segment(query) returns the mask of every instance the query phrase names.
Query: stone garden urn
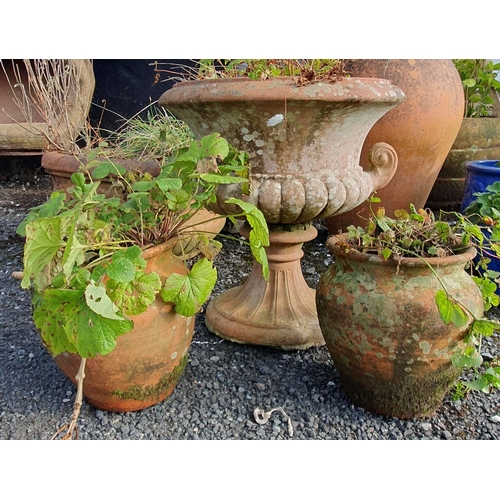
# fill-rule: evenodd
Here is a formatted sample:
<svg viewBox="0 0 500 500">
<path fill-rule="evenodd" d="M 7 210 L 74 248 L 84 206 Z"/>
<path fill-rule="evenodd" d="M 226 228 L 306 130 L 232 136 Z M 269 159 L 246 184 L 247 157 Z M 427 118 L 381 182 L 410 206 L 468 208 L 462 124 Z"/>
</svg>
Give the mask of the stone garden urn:
<svg viewBox="0 0 500 500">
<path fill-rule="evenodd" d="M 243 285 L 229 290 L 214 298 L 207 307 L 206 322 L 208 329 L 220 337 L 237 342 L 289 349 L 304 349 L 324 343 L 317 316 L 314 290 L 308 287 L 302 274 L 300 262 L 303 243 L 315 238 L 317 231 L 311 222 L 348 211 L 365 201 L 373 191 L 386 185 L 392 179 L 397 167 L 397 154 L 390 145 L 380 142 L 374 145 L 370 154 L 371 169 L 365 172 L 359 163 L 361 150 L 367 134 L 378 119 L 406 98 L 403 92 L 387 80 L 376 78 L 342 78 L 332 83 L 318 82 L 299 86 L 293 78 L 281 77 L 263 81 L 237 78 L 180 82 L 162 95 L 158 102 L 187 123 L 197 138 L 217 131 L 236 148 L 249 152 L 251 189 L 249 195 L 243 194 L 237 185 L 228 185 L 218 188 L 216 205 L 211 209 L 220 213 L 232 212 L 225 200 L 234 197 L 253 203 L 263 212 L 270 229 L 270 246 L 266 249 L 270 268 L 269 281 L 264 280 L 260 266 L 255 261 L 249 277 Z M 242 234 L 247 235 L 248 228 L 243 227 Z"/>
</svg>

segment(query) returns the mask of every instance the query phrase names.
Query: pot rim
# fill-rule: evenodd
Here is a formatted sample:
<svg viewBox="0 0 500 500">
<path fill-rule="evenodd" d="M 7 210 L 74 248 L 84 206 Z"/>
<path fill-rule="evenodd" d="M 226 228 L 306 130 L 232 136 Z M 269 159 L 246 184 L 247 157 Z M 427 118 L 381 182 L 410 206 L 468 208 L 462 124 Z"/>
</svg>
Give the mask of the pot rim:
<svg viewBox="0 0 500 500">
<path fill-rule="evenodd" d="M 483 172 L 492 174 L 491 173 L 495 172 L 500 174 L 500 159 L 490 159 L 486 160 L 480 160 L 468 161 L 464 163 L 465 168 L 470 171 Z"/>
<path fill-rule="evenodd" d="M 55 173 L 64 176 L 69 177 L 74 173 L 78 171 L 80 167 L 87 165 L 87 159 L 85 155 L 78 156 L 68 153 L 64 153 L 57 151 L 49 151 L 42 154 L 41 165 L 47 172 L 51 174 Z M 129 159 L 111 158 L 111 160 L 116 162 L 128 169 L 138 169 L 149 172 L 152 175 L 158 175 L 160 171 L 160 166 L 159 162 L 153 160 Z M 107 161 L 104 157 L 102 161 Z M 105 180 L 102 178 L 101 182 Z"/>
<path fill-rule="evenodd" d="M 167 251 L 172 250 L 177 243 L 179 241 L 177 237 L 173 237 L 168 240 L 164 242 L 155 245 L 151 247 L 146 248 L 141 251 L 141 256 L 147 260 L 152 258 L 162 253 Z"/>
<path fill-rule="evenodd" d="M 285 98 L 290 101 L 325 101 L 338 102 L 353 101 L 403 103 L 407 98 L 405 93 L 387 79 L 372 77 L 343 77 L 334 83 L 318 82 L 299 87 L 294 80 L 295 77 L 274 77 L 270 79 L 261 81 L 254 80 L 247 77 L 231 77 L 199 80 L 187 80 L 176 83 L 159 98 L 158 105 L 168 108 L 173 105 L 188 102 L 209 102 L 259 100 L 264 101 L 280 101 Z M 339 86 L 345 88 L 345 92 L 337 92 Z M 236 92 L 234 88 L 241 88 L 246 87 Z M 187 93 L 191 89 L 192 95 Z M 375 85 L 379 87 L 374 89 Z"/>
<path fill-rule="evenodd" d="M 467 263 L 473 259 L 477 254 L 476 248 L 472 246 L 466 248 L 453 255 L 442 257 L 433 257 L 425 258 L 425 262 L 417 257 L 405 257 L 398 261 L 392 259 L 384 260 L 383 257 L 373 254 L 361 252 L 351 247 L 346 246 L 341 244 L 347 239 L 348 233 L 341 233 L 343 234 L 333 235 L 328 238 L 325 245 L 333 256 L 363 263 L 368 262 L 375 265 L 380 265 L 390 267 L 420 267 L 424 268 L 429 266 L 434 267 L 439 267 L 454 266 Z"/>
</svg>

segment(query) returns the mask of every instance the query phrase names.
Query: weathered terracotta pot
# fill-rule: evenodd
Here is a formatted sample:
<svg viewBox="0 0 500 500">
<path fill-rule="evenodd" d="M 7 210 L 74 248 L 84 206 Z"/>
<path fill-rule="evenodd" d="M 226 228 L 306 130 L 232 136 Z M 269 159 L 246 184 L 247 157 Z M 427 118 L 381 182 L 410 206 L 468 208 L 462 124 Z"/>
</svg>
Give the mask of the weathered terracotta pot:
<svg viewBox="0 0 500 500">
<path fill-rule="evenodd" d="M 452 324 L 447 325 L 441 320 L 435 301 L 435 293 L 441 286 L 430 268 L 417 258 L 405 258 L 398 264 L 393 261 L 385 261 L 380 257 L 351 250 L 346 252 L 345 247 L 335 245 L 337 237 L 331 237 L 326 244 L 335 257 L 335 262 L 320 278 L 316 292 L 316 300 L 319 322 L 329 351 L 340 376 L 344 391 L 354 404 L 374 412 L 405 418 L 421 417 L 432 413 L 439 408 L 445 395 L 460 373 L 451 361 L 452 356 L 465 350 L 464 337 L 470 324 L 459 329 Z M 432 258 L 427 260 L 445 285 L 448 291 L 479 318 L 483 312 L 482 294 L 463 267 L 477 254 L 473 247 L 463 253 L 445 258 Z"/>
<path fill-rule="evenodd" d="M 83 165 L 86 165 L 86 157 L 78 158 L 72 155 L 67 155 L 56 152 L 47 152 L 42 155 L 42 166 L 51 176 L 55 190 L 65 190 L 72 185 L 70 177 Z M 202 209 L 189 219 L 189 228 L 185 229 L 184 232 L 195 231 L 202 231 L 209 237 L 214 237 L 223 229 L 225 222 L 225 218 L 219 218 L 217 214 L 208 210 Z M 160 167 L 159 163 L 153 160 L 149 161 L 139 160 L 120 160 L 116 162 L 127 169 L 150 173 L 153 177 L 159 175 L 160 171 Z M 195 248 L 193 251 L 193 243 L 189 238 L 184 238 L 176 244 L 174 251 L 178 256 L 182 255 L 184 259 L 191 259 L 199 253 Z M 101 180 L 98 190 L 98 192 L 107 196 L 119 196 L 123 193 L 117 193 L 110 180 L 105 178 Z"/>
<path fill-rule="evenodd" d="M 405 99 L 404 93 L 386 80 L 373 78 L 345 78 L 333 83 L 317 83 L 299 87 L 292 78 L 275 78 L 265 81 L 256 81 L 246 78 L 225 79 L 181 82 L 160 96 L 159 103 L 187 123 L 197 138 L 217 131 L 237 148 L 248 152 L 251 166 L 250 179 L 252 189 L 249 195 L 242 194 L 241 186 L 229 185 L 219 187 L 214 212 L 225 213 L 237 210 L 224 202 L 231 196 L 256 204 L 270 226 L 270 245 L 266 250 L 270 265 L 270 279 L 265 283 L 259 265 L 255 264 L 247 286 L 243 289 L 232 289 L 213 299 L 207 308 L 206 323 L 210 330 L 220 336 L 234 341 L 291 349 L 303 349 L 324 343 L 315 311 L 314 291 L 307 286 L 300 268 L 301 245 L 316 236 L 316 228 L 310 226 L 311 221 L 347 211 L 363 202 L 372 192 L 389 182 L 397 168 L 397 156 L 390 144 L 377 143 L 371 151 L 372 170 L 365 173 L 359 164 L 359 155 L 365 138 L 373 124 L 382 116 Z"/>
<path fill-rule="evenodd" d="M 194 316 L 187 318 L 176 313 L 173 304 L 163 302 L 159 296 L 148 310 L 140 315 L 130 317 L 134 322 L 134 329 L 126 334 L 117 338 L 117 346 L 110 354 L 87 359 L 83 387 L 83 393 L 88 402 L 96 408 L 108 411 L 119 412 L 135 411 L 157 404 L 172 393 L 186 365 L 189 347 L 192 339 L 195 320 Z M 163 282 L 173 272 L 185 274 L 186 270 L 183 262 L 172 253 L 173 242 L 168 242 L 143 251 L 143 256 L 147 261 L 146 273 L 153 271 L 159 274 Z M 76 384 L 75 378 L 80 364 L 80 356 L 64 353 L 55 357 L 55 361 L 64 373 Z"/>
<path fill-rule="evenodd" d="M 81 166 L 87 164 L 87 159 L 84 157 L 78 158 L 73 155 L 59 153 L 59 152 L 52 151 L 42 154 L 42 166 L 51 176 L 55 190 L 65 190 L 72 185 L 70 177 L 78 171 Z M 127 169 L 150 173 L 153 176 L 159 175 L 160 169 L 158 162 L 154 161 L 117 160 L 118 163 Z M 106 195 L 117 195 L 112 190 L 111 182 L 107 179 L 102 179 L 99 188 L 99 192 Z"/>
<path fill-rule="evenodd" d="M 375 209 L 379 206 L 384 206 L 388 215 L 393 216 L 395 210 L 408 207 L 411 203 L 420 208 L 424 207 L 445 159 L 461 127 L 464 105 L 464 97 L 460 77 L 452 61 L 443 59 L 367 59 L 365 60 L 346 60 L 346 69 L 356 76 L 374 76 L 388 79 L 404 91 L 407 97 L 406 101 L 383 116 L 370 130 L 363 145 L 360 162 L 364 169 L 369 169 L 369 151 L 376 142 L 385 141 L 392 145 L 398 154 L 398 168 L 394 176 L 387 185 L 377 190 L 377 195 L 383 203 L 373 205 Z M 350 211 L 324 220 L 330 234 L 335 234 L 346 229 L 350 225 L 363 226 L 370 212 L 368 201 Z"/>
<path fill-rule="evenodd" d="M 445 161 L 428 199 L 427 205 L 434 210 L 439 209 L 453 211 L 459 211 L 464 192 L 467 174 L 465 163 L 478 160 L 494 160 L 500 158 L 500 118 L 483 117 L 485 118 L 464 118 L 458 134 Z"/>
</svg>

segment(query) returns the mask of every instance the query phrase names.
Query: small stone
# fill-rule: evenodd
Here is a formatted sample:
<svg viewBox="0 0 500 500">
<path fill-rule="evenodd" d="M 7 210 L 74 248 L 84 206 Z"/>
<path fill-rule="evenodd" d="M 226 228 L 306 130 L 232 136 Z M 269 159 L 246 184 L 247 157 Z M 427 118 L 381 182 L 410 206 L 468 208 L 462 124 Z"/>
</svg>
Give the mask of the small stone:
<svg viewBox="0 0 500 500">
<path fill-rule="evenodd" d="M 452 434 L 448 431 L 447 430 L 443 431 L 443 437 L 446 439 L 450 439 L 452 438 Z"/>
<path fill-rule="evenodd" d="M 212 356 L 211 358 L 210 356 L 210 361 L 217 362 L 221 359 L 217 356 Z"/>
<path fill-rule="evenodd" d="M 273 370 L 268 367 L 269 366 L 264 365 L 260 365 L 258 368 L 258 369 L 260 373 L 265 375 L 269 375 L 273 374 Z"/>
<path fill-rule="evenodd" d="M 426 422 L 422 422 L 424 423 L 421 423 L 421 427 L 424 431 L 428 431 L 432 430 L 432 424 Z"/>
<path fill-rule="evenodd" d="M 490 420 L 496 423 L 500 423 L 500 415 L 494 415 L 490 417 Z"/>
<path fill-rule="evenodd" d="M 489 362 L 493 361 L 495 358 L 492 354 L 486 351 L 483 351 L 481 354 L 482 357 L 484 361 Z"/>
</svg>

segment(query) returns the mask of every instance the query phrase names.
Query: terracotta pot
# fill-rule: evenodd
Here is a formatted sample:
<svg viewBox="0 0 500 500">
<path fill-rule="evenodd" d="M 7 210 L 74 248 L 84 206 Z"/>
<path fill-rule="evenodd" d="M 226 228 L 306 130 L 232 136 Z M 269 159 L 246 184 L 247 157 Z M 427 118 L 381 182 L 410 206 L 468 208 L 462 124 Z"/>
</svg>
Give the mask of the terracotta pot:
<svg viewBox="0 0 500 500">
<path fill-rule="evenodd" d="M 246 78 L 181 82 L 160 96 L 159 103 L 186 122 L 197 138 L 217 131 L 234 146 L 248 152 L 251 166 L 250 179 L 252 188 L 248 196 L 241 193 L 241 186 L 229 185 L 219 187 L 214 212 L 225 213 L 235 209 L 224 202 L 231 196 L 256 204 L 270 225 L 270 245 L 266 250 L 270 265 L 270 279 L 265 283 L 259 265 L 255 263 L 247 287 L 228 291 L 210 301 L 206 314 L 206 326 L 219 336 L 235 341 L 291 349 L 302 349 L 323 343 L 315 310 L 314 291 L 307 286 L 300 268 L 301 245 L 316 236 L 315 228 L 308 227 L 311 221 L 346 211 L 362 203 L 373 190 L 383 186 L 392 178 L 397 167 L 397 156 L 390 144 L 378 143 L 371 151 L 372 170 L 365 173 L 359 164 L 359 155 L 365 138 L 373 124 L 382 116 L 405 99 L 403 92 L 386 80 L 366 78 L 345 78 L 333 83 L 321 83 L 299 86 L 290 78 L 276 78 L 265 81 L 256 81 Z"/>
<path fill-rule="evenodd" d="M 71 176 L 79 170 L 82 165 L 87 165 L 87 159 L 84 157 L 78 158 L 74 155 L 64 154 L 57 152 L 47 152 L 42 155 L 42 166 L 51 177 L 54 185 L 54 190 L 65 190 L 72 185 Z M 153 177 L 159 175 L 160 169 L 158 162 L 154 161 L 117 160 L 118 163 L 127 169 L 150 173 Z M 109 179 L 102 179 L 99 188 L 99 192 L 106 195 L 114 196 L 120 193 L 112 192 L 112 186 Z"/>
<path fill-rule="evenodd" d="M 451 361 L 453 355 L 464 352 L 464 338 L 470 324 L 459 329 L 452 324 L 447 325 L 441 320 L 435 301 L 435 293 L 441 287 L 433 272 L 437 273 L 451 295 L 459 300 L 479 318 L 483 314 L 483 303 L 481 293 L 463 267 L 476 255 L 475 248 L 470 248 L 460 254 L 444 258 L 427 259 L 433 271 L 418 258 L 405 258 L 398 264 L 393 261 L 385 261 L 380 257 L 334 246 L 337 237 L 331 237 L 326 244 L 335 257 L 335 262 L 320 278 L 316 292 L 317 311 L 322 332 L 335 366 L 339 371 L 344 391 L 354 404 L 374 412 L 405 418 L 421 417 L 432 413 L 439 408 L 445 395 L 460 373 Z"/>
<path fill-rule="evenodd" d="M 345 67 L 356 76 L 373 76 L 388 79 L 403 90 L 407 97 L 405 102 L 388 112 L 372 127 L 365 140 L 361 154 L 360 162 L 363 168 L 369 169 L 369 151 L 374 144 L 380 141 L 387 142 L 393 146 L 398 156 L 398 168 L 392 180 L 384 187 L 377 189 L 377 195 L 383 202 L 373 207 L 384 206 L 389 216 L 393 216 L 395 209 L 408 208 L 411 202 L 417 207 L 424 207 L 445 159 L 458 133 L 462 120 L 464 105 L 463 89 L 459 75 L 451 60 L 428 59 L 422 60 L 387 59 L 372 60 L 348 60 Z M 366 202 L 346 213 L 326 219 L 325 223 L 330 233 L 335 234 L 346 229 L 350 225 L 363 225 L 369 212 L 368 203 Z"/>
<path fill-rule="evenodd" d="M 464 192 L 467 174 L 465 163 L 478 160 L 494 160 L 500 158 L 500 118 L 464 118 L 458 134 L 445 161 L 429 197 L 427 205 L 434 210 L 439 209 L 453 211 L 459 211 Z"/>
<path fill-rule="evenodd" d="M 77 172 L 79 168 L 87 162 L 86 157 L 78 158 L 72 155 L 67 155 L 56 152 L 48 152 L 43 154 L 42 159 L 42 166 L 51 176 L 55 190 L 65 190 L 72 185 L 70 177 L 73 173 Z M 189 221 L 190 228 L 186 229 L 185 232 L 200 231 L 205 232 L 208 237 L 213 238 L 223 229 L 225 223 L 225 219 L 210 211 L 203 209 L 195 214 Z M 154 176 L 160 175 L 160 167 L 159 163 L 153 160 L 149 161 L 139 160 L 119 160 L 118 163 L 125 168 L 142 172 L 147 172 Z M 184 238 L 179 241 L 174 249 L 174 253 L 179 256 L 183 256 L 185 260 L 192 258 L 199 253 L 196 249 L 193 250 L 194 243 L 190 239 Z M 121 196 L 112 185 L 109 179 L 101 180 L 98 192 L 107 196 Z"/>
<path fill-rule="evenodd" d="M 158 103 L 177 115 L 188 124 L 197 138 L 217 131 L 234 146 L 249 153 L 251 164 L 250 180 L 253 188 L 249 196 L 241 195 L 241 186 L 221 186 L 218 191 L 218 204 L 215 211 L 225 214 L 231 207 L 223 203 L 229 196 L 236 196 L 257 205 L 270 224 L 300 224 L 346 211 L 358 205 L 367 198 L 373 189 L 377 189 L 389 182 L 397 168 L 397 159 L 391 146 L 380 143 L 372 154 L 372 169 L 366 173 L 359 165 L 359 155 L 366 136 L 375 122 L 391 109 L 406 99 L 403 92 L 386 80 L 373 78 L 345 78 L 333 84 L 319 83 L 299 87 L 289 78 L 276 78 L 264 81 L 256 81 L 246 78 L 231 78 L 216 80 L 188 81 L 177 84 L 161 96 Z M 268 125 L 268 119 L 283 114 L 283 122 L 274 126 Z"/>
<path fill-rule="evenodd" d="M 192 338 L 195 321 L 195 317 L 187 318 L 176 313 L 172 304 L 164 302 L 158 297 L 148 310 L 140 315 L 130 317 L 134 322 L 134 329 L 126 334 L 117 338 L 117 346 L 110 354 L 87 359 L 83 387 L 83 393 L 88 402 L 96 408 L 108 411 L 119 412 L 135 411 L 154 405 L 168 397 L 174 390 L 187 362 L 188 351 Z M 147 262 L 146 272 L 154 271 L 159 274 L 163 282 L 173 272 L 186 274 L 185 264 L 171 252 L 173 242 L 168 242 L 146 250 L 142 253 Z M 76 384 L 75 378 L 80 364 L 80 356 L 64 353 L 55 357 L 56 363 L 67 376 Z"/>
<path fill-rule="evenodd" d="M 42 131 L 48 132 L 47 125 L 39 114 L 33 109 L 33 123 L 28 123 L 22 113 L 13 100 L 13 91 L 11 87 L 15 85 L 14 65 L 18 66 L 22 82 L 27 86 L 28 81 L 26 67 L 22 60 L 2 60 L 4 71 L 0 66 L 0 154 L 12 155 L 40 153 L 48 149 L 49 145 Z M 74 68 L 78 76 L 78 89 L 74 90 L 74 95 L 67 113 L 69 126 L 63 120 L 61 124 L 61 133 L 67 140 L 74 141 L 83 129 L 89 112 L 95 87 L 95 79 L 91 60 L 85 59 L 69 59 L 68 63 Z M 22 94 L 20 89 L 14 89 L 19 98 Z"/>
</svg>

